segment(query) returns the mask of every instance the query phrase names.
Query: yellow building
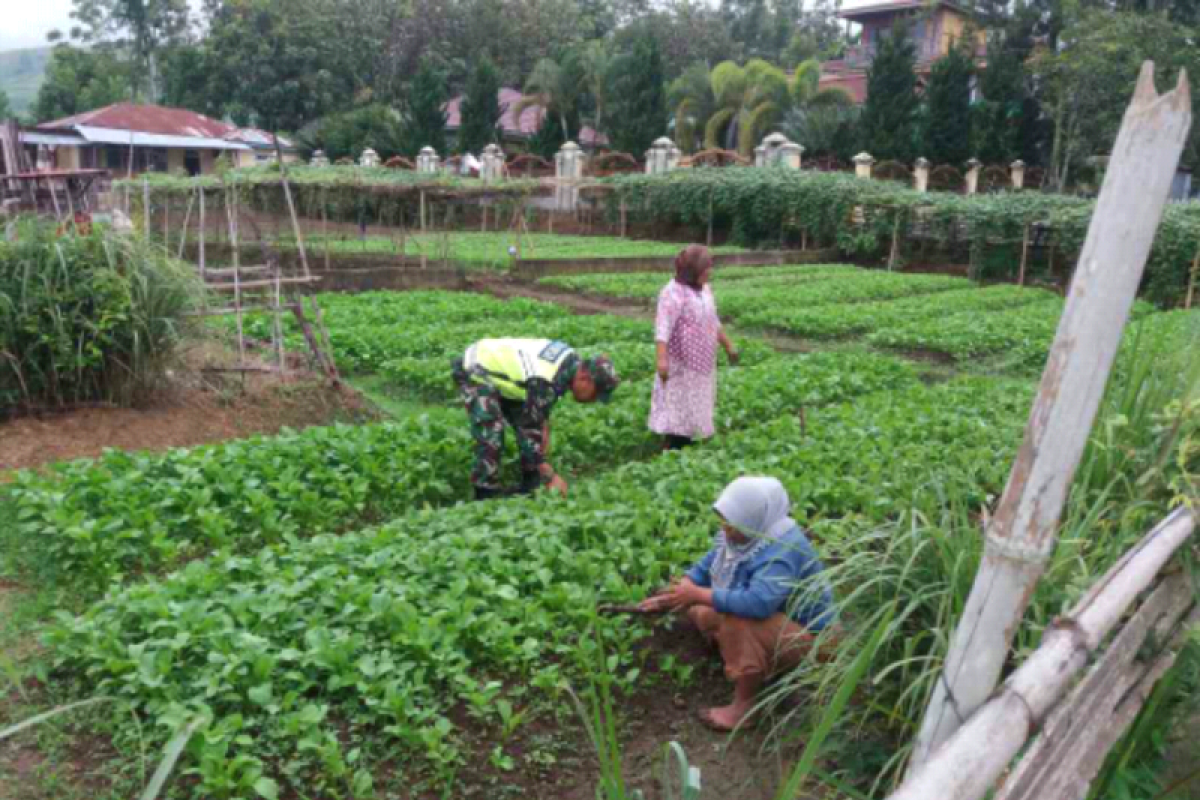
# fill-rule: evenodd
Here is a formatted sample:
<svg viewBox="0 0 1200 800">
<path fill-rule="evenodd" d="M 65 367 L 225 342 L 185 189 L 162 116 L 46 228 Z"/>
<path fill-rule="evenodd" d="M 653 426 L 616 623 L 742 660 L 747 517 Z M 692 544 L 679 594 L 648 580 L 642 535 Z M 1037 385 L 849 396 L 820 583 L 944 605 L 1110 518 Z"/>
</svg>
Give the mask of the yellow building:
<svg viewBox="0 0 1200 800">
<path fill-rule="evenodd" d="M 117 104 L 41 125 L 21 133 L 22 142 L 30 151 L 30 161 L 43 168 L 66 170 L 107 169 L 115 176 L 135 175 L 147 172 L 169 172 L 196 175 L 211 173 L 218 157 L 225 155 L 236 167 L 275 161 L 273 141 L 269 134 L 255 129 L 242 129 L 188 110 L 129 103 Z M 296 160 L 295 149 L 291 141 L 280 139 L 285 161 Z"/>
<path fill-rule="evenodd" d="M 972 29 L 969 10 L 947 0 L 892 0 L 841 12 L 839 16 L 853 25 L 860 26 L 860 42 L 849 48 L 841 59 L 828 61 L 822 65 L 820 88 L 842 88 L 858 103 L 865 101 L 867 92 L 866 74 L 879 45 L 890 33 L 896 21 L 905 21 L 916 51 L 916 69 L 919 85 L 924 86 L 934 62 L 948 53 L 951 46 L 973 38 L 973 51 L 978 67 L 986 66 L 986 36 L 982 30 Z"/>
</svg>

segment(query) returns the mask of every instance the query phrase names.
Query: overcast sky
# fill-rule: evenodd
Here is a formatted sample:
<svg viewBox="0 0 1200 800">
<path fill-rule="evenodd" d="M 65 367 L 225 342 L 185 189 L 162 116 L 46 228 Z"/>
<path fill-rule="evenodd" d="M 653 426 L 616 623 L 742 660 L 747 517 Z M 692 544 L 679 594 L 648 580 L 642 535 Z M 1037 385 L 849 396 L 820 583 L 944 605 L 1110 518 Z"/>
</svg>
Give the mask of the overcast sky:
<svg viewBox="0 0 1200 800">
<path fill-rule="evenodd" d="M 0 50 L 42 46 L 46 44 L 46 33 L 55 29 L 66 31 L 70 26 L 69 12 L 72 6 L 72 0 L 0 0 Z M 844 7 L 853 7 L 866 4 L 872 0 L 845 0 Z M 193 0 L 192 5 L 199 6 L 198 0 Z"/>
</svg>

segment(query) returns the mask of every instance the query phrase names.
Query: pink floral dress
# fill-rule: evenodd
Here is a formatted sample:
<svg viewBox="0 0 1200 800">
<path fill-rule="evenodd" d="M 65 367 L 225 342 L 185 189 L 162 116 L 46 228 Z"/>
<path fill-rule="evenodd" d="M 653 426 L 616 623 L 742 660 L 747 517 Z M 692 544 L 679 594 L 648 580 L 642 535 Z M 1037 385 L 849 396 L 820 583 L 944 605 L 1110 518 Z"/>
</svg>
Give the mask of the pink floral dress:
<svg viewBox="0 0 1200 800">
<path fill-rule="evenodd" d="M 713 294 L 707 285 L 699 292 L 672 279 L 661 291 L 658 298 L 656 324 L 656 342 L 666 342 L 669 376 L 666 384 L 656 375 L 653 389 L 649 427 L 654 433 L 695 438 L 711 437 L 714 432 L 713 422 L 716 393 L 716 361 L 720 323 Z"/>
</svg>

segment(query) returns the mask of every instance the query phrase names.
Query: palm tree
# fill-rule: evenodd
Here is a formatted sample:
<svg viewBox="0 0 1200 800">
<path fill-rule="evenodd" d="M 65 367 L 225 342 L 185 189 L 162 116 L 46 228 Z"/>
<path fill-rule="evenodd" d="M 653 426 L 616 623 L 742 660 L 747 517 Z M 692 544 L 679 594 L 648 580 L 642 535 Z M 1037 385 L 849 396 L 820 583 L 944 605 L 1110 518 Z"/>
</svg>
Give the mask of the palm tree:
<svg viewBox="0 0 1200 800">
<path fill-rule="evenodd" d="M 603 40 L 596 40 L 589 43 L 582 52 L 580 58 L 583 80 L 587 91 L 591 96 L 595 111 L 591 126 L 598 133 L 603 132 L 603 122 L 609 94 L 608 89 L 610 72 L 616 60 Z"/>
<path fill-rule="evenodd" d="M 524 94 L 513 106 L 510 112 L 514 125 L 519 125 L 520 116 L 529 108 L 539 106 L 548 114 L 558 118 L 562 127 L 564 139 L 570 139 L 568 120 L 578 106 L 583 87 L 576 71 L 567 68 L 550 58 L 543 58 L 536 63 L 524 86 Z"/>
<path fill-rule="evenodd" d="M 702 62 L 694 62 L 681 75 L 672 82 L 668 90 L 668 103 L 674 110 L 674 127 L 677 143 L 682 150 L 692 153 L 697 147 L 697 131 L 703 128 L 716 109 L 708 66 Z"/>
</svg>

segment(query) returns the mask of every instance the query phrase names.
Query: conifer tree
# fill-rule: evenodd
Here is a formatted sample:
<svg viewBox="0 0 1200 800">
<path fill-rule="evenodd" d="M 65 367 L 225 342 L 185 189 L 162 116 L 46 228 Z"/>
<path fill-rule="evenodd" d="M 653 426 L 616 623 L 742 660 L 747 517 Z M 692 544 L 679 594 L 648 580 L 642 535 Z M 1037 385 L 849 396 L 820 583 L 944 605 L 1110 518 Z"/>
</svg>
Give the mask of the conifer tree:
<svg viewBox="0 0 1200 800">
<path fill-rule="evenodd" d="M 970 57 L 956 42 L 946 55 L 934 63 L 925 95 L 926 108 L 924 141 L 921 155 L 936 164 L 960 165 L 971 158 L 971 82 L 974 66 Z"/>
<path fill-rule="evenodd" d="M 884 38 L 868 71 L 867 97 L 860 123 L 861 147 L 879 160 L 895 160 L 909 162 L 914 158 L 915 131 L 919 102 L 916 94 L 915 47 L 909 36 L 910 28 L 899 21 Z"/>
<path fill-rule="evenodd" d="M 424 146 L 431 146 L 440 154 L 445 153 L 445 136 L 447 91 L 444 76 L 430 59 L 424 59 L 412 81 L 407 98 L 404 131 L 404 149 L 406 156 L 415 157 Z"/>
<path fill-rule="evenodd" d="M 660 48 L 656 39 L 647 32 L 638 37 L 630 50 L 617 58 L 610 71 L 610 108 L 608 130 L 612 146 L 615 150 L 639 156 L 648 149 L 654 140 L 665 134 L 667 118 L 663 61 Z"/>
<path fill-rule="evenodd" d="M 461 107 L 461 123 L 458 146 L 460 152 L 480 153 L 488 144 L 498 143 L 500 136 L 499 124 L 504 112 L 499 103 L 500 79 L 498 71 L 490 58 L 483 56 L 476 64 L 469 77 Z"/>
</svg>

